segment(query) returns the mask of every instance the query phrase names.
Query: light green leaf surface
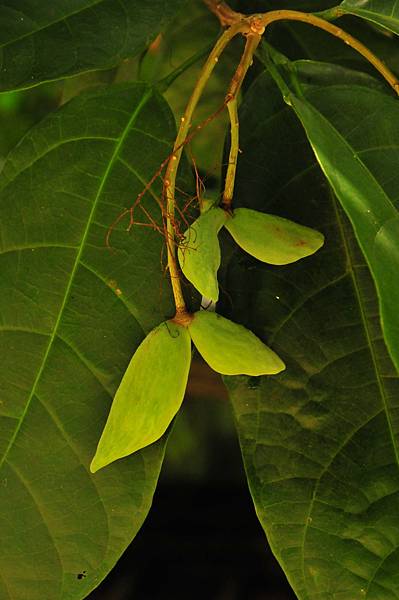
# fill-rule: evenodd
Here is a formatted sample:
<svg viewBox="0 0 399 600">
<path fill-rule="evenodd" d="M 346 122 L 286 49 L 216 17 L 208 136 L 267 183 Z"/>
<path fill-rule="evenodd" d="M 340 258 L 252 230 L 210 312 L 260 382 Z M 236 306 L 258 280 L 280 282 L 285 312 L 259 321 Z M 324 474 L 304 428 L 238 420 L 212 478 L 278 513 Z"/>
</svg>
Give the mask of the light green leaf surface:
<svg viewBox="0 0 399 600">
<path fill-rule="evenodd" d="M 73 600 L 83 598 L 104 578 L 141 526 L 150 506 L 163 457 L 164 440 L 93 476 L 88 470 L 116 390 L 133 352 L 148 331 L 173 312 L 170 289 L 160 267 L 163 238 L 151 228 L 137 226 L 127 235 L 126 220 L 118 224 L 110 238 L 112 249 L 107 248 L 104 240 L 111 224 L 136 197 L 170 151 L 175 123 L 165 102 L 147 86 L 131 84 L 82 95 L 47 117 L 25 137 L 6 162 L 0 184 L 0 316 L 0 350 L 2 367 L 0 373 L 0 599 Z M 147 194 L 142 202 L 156 220 L 160 217 L 156 202 Z M 80 579 L 76 576 L 84 570 L 86 576 Z M 139 209 L 135 216 L 144 218 Z"/>
<path fill-rule="evenodd" d="M 112 404 L 111 410 L 90 468 L 93 473 L 118 459 L 125 457 L 157 441 L 164 433 L 181 406 L 186 388 L 191 359 L 191 340 L 187 328 L 166 320 L 150 332 L 135 352 L 123 377 Z"/>
<path fill-rule="evenodd" d="M 44 0 L 29 3 L 24 0 L 3 0 L 0 6 L 0 48 L 1 56 L 0 79 L 0 91 L 30 87 L 44 81 L 58 79 L 82 72 L 113 67 L 126 58 L 138 54 L 163 29 L 168 22 L 184 4 L 184 0 L 151 0 L 151 2 L 138 0 Z"/>
<path fill-rule="evenodd" d="M 396 0 L 345 0 L 339 5 L 343 13 L 355 15 L 372 22 L 389 30 L 399 35 L 399 6 Z"/>
<path fill-rule="evenodd" d="M 203 296 L 217 302 L 219 295 L 219 289 L 218 285 L 217 274 L 220 264 L 221 256 L 218 235 L 221 228 L 227 220 L 227 215 L 225 211 L 217 207 L 210 209 L 196 219 L 185 233 L 182 241 L 178 249 L 178 257 L 181 268 L 185 276 Z"/>
<path fill-rule="evenodd" d="M 188 327 L 192 340 L 199 352 L 210 366 L 217 372 L 228 375 L 246 374 L 256 376 L 266 374 L 276 374 L 284 369 L 285 365 L 277 355 L 256 336 L 252 332 L 241 325 L 233 322 L 214 312 L 199 311 L 194 314 L 194 318 Z"/>
<path fill-rule="evenodd" d="M 261 261 L 276 265 L 282 265 L 292 263 L 310 255 L 320 249 L 324 242 L 324 238 L 322 234 L 312 229 L 280 217 L 245 208 L 237 208 L 234 212 L 232 218 L 226 222 L 226 227 L 238 245 L 251 255 Z"/>
<path fill-rule="evenodd" d="M 399 379 L 386 349 L 380 327 L 377 297 L 372 279 L 350 225 L 319 168 L 301 126 L 266 73 L 255 82 L 245 98 L 240 114 L 242 152 L 239 162 L 236 187 L 236 204 L 275 213 L 307 224 L 324 232 L 326 246 L 306 260 L 276 269 L 256 261 L 237 248 L 227 266 L 224 283 L 229 291 L 234 309 L 231 318 L 239 319 L 269 343 L 286 363 L 286 370 L 275 377 L 225 377 L 235 414 L 248 479 L 257 512 L 268 539 L 299 600 L 392 600 L 399 597 L 398 563 L 399 557 Z M 343 83 L 342 69 L 313 63 L 298 64 L 302 93 L 334 124 L 372 171 L 394 204 L 398 205 L 397 148 L 399 144 L 398 119 L 393 117 L 392 97 L 382 95 L 375 83 L 363 75 L 347 72 Z M 230 304 L 224 308 L 230 317 Z"/>
</svg>

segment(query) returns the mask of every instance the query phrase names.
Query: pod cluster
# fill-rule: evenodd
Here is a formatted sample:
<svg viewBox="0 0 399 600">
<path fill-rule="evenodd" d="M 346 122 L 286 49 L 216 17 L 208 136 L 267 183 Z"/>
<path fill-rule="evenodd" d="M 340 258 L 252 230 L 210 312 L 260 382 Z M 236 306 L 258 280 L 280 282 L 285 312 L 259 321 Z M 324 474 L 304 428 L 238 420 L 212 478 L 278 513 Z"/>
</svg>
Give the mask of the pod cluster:
<svg viewBox="0 0 399 600">
<path fill-rule="evenodd" d="M 227 229 L 237 244 L 249 254 L 263 262 L 275 265 L 285 265 L 299 260 L 316 252 L 324 244 L 324 236 L 316 230 L 303 226 L 281 217 L 245 208 L 235 209 L 232 215 L 218 207 L 212 207 L 196 219 L 185 233 L 178 251 L 179 263 L 185 276 L 203 296 L 217 302 L 219 295 L 217 273 L 220 265 L 221 257 L 218 235 L 220 230 L 223 226 Z"/>
<path fill-rule="evenodd" d="M 227 375 L 274 375 L 285 369 L 283 361 L 251 331 L 213 312 L 200 311 L 191 316 L 186 325 L 173 320 L 165 321 L 152 330 L 140 345 L 133 356 L 116 393 L 109 415 L 90 468 L 93 472 L 156 441 L 163 435 L 181 406 L 184 397 L 191 361 L 192 342 L 208 364 L 217 372 Z M 184 274 L 202 295 L 216 302 L 219 296 L 217 274 L 220 264 L 221 256 L 218 235 L 221 228 L 225 226 L 238 245 L 258 260 L 275 265 L 288 264 L 315 253 L 322 245 L 325 239 L 319 232 L 279 217 L 244 208 L 236 209 L 232 215 L 218 207 L 212 207 L 196 220 L 186 232 L 178 254 L 180 264 Z"/>
<path fill-rule="evenodd" d="M 209 365 L 217 372 L 229 375 L 246 374 L 251 375 L 276 374 L 286 368 L 281 359 L 253 333 L 244 327 L 212 312 L 201 311 L 193 314 L 189 325 L 182 325 L 170 320 L 164 322 L 151 331 L 138 348 L 133 356 L 117 391 L 95 455 L 89 469 L 94 472 L 118 459 L 133 453 L 158 440 L 164 433 L 179 409 L 184 397 L 191 361 L 191 341 Z"/>
</svg>

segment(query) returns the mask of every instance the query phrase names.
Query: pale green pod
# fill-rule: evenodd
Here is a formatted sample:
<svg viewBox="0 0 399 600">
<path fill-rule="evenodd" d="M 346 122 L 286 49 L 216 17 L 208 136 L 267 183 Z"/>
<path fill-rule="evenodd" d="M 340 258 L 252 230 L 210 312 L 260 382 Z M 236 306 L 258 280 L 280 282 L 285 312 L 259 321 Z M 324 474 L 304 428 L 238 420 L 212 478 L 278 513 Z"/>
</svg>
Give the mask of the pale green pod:
<svg viewBox="0 0 399 600">
<path fill-rule="evenodd" d="M 243 326 L 235 323 L 213 312 L 200 311 L 195 313 L 192 322 L 187 326 L 194 344 L 207 363 L 217 372 L 227 375 L 238 375 L 243 374 L 257 376 L 278 373 L 286 368 L 283 361 L 254 334 Z"/>
<path fill-rule="evenodd" d="M 158 440 L 164 433 L 179 409 L 184 397 L 191 360 L 191 341 L 187 328 L 167 320 L 151 331 L 136 350 L 124 375 L 114 398 L 108 418 L 90 467 L 91 473 Z"/>
<path fill-rule="evenodd" d="M 292 221 L 276 216 L 245 208 L 237 208 L 232 216 L 226 223 L 226 227 L 238 245 L 251 255 L 261 261 L 276 265 L 289 264 L 314 253 L 324 244 L 324 237 L 319 231 L 297 224 Z"/>
<path fill-rule="evenodd" d="M 219 294 L 217 276 L 217 272 L 219 268 L 221 257 L 218 237 L 218 233 L 228 217 L 225 211 L 220 208 L 211 208 L 197 219 L 194 222 L 184 234 L 184 238 L 178 250 L 178 257 L 181 268 L 185 276 L 203 296 L 217 302 Z"/>
</svg>

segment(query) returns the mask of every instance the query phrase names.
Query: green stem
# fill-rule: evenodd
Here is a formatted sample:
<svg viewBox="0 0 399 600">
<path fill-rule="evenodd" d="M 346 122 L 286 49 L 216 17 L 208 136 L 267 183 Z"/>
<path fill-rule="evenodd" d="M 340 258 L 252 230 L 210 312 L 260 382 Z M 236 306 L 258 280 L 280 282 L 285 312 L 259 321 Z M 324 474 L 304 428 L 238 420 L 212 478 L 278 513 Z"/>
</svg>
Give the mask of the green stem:
<svg viewBox="0 0 399 600">
<path fill-rule="evenodd" d="M 166 237 L 168 257 L 168 266 L 176 308 L 175 320 L 179 322 L 186 322 L 187 316 L 187 311 L 181 287 L 179 270 L 176 257 L 174 220 L 175 216 L 175 187 L 177 171 L 183 149 L 191 124 L 192 116 L 206 84 L 214 69 L 223 51 L 230 41 L 239 33 L 247 33 L 251 30 L 247 20 L 242 20 L 233 25 L 221 35 L 207 59 L 202 69 L 183 116 L 181 120 L 173 151 L 167 166 L 164 181 L 164 195 L 166 199 Z"/>
<path fill-rule="evenodd" d="M 326 21 L 332 21 L 344 15 L 345 14 L 341 7 L 337 6 L 326 10 L 313 13 L 313 15 Z"/>
<path fill-rule="evenodd" d="M 238 159 L 239 147 L 239 123 L 237 105 L 237 99 L 235 96 L 227 105 L 230 121 L 231 133 L 229 159 L 226 173 L 224 190 L 223 195 L 223 199 L 221 205 L 223 209 L 230 212 L 233 198 L 236 169 Z"/>
<path fill-rule="evenodd" d="M 230 119 L 231 131 L 231 137 L 229 159 L 226 173 L 223 199 L 221 204 L 222 208 L 230 212 L 231 210 L 233 196 L 239 150 L 239 123 L 237 105 L 237 97 L 247 72 L 253 60 L 253 56 L 261 39 L 261 35 L 254 33 L 250 33 L 247 37 L 245 48 L 242 57 L 230 84 L 226 97 L 226 101 Z"/>
</svg>

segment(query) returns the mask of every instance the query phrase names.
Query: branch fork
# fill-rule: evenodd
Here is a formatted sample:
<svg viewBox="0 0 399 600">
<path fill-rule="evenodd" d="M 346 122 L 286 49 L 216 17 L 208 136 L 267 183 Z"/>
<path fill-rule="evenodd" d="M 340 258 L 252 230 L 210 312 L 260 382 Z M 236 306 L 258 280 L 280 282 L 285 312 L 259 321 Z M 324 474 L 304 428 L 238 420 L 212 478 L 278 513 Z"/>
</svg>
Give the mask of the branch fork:
<svg viewBox="0 0 399 600">
<path fill-rule="evenodd" d="M 191 317 L 186 308 L 180 281 L 180 272 L 176 257 L 176 235 L 174 229 L 175 201 L 175 186 L 177 171 L 184 146 L 193 137 L 189 133 L 193 114 L 204 88 L 225 48 L 236 35 L 241 34 L 247 38 L 243 54 L 231 81 L 221 108 L 227 107 L 229 113 L 231 129 L 231 141 L 229 158 L 221 207 L 231 215 L 235 179 L 239 149 L 239 126 L 237 106 L 237 97 L 246 74 L 252 62 L 255 51 L 267 27 L 273 23 L 282 20 L 301 21 L 323 30 L 338 38 L 358 52 L 376 68 L 399 96 L 399 81 L 383 62 L 358 40 L 334 24 L 314 14 L 290 10 L 275 10 L 263 14 L 245 15 L 230 8 L 226 2 L 215 0 L 203 0 L 210 10 L 216 15 L 222 27 L 227 27 L 216 43 L 203 67 L 188 103 L 180 124 L 172 153 L 169 158 L 164 179 L 163 196 L 166 202 L 165 225 L 168 256 L 168 266 L 176 307 L 175 322 L 186 326 L 190 321 Z M 333 13 L 333 18 L 339 17 L 340 13 Z"/>
</svg>

